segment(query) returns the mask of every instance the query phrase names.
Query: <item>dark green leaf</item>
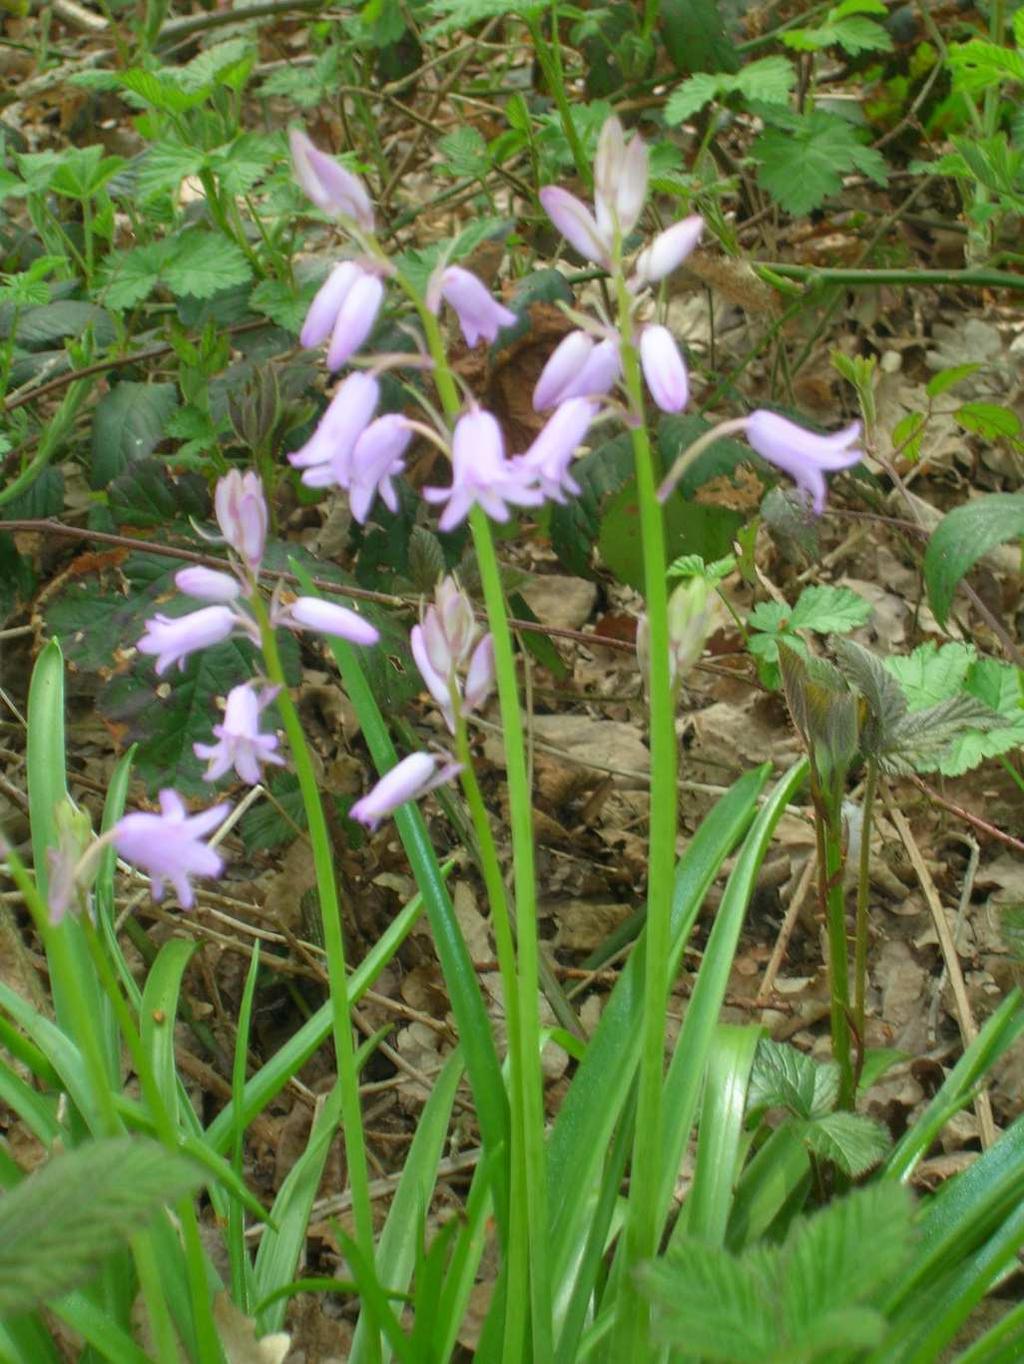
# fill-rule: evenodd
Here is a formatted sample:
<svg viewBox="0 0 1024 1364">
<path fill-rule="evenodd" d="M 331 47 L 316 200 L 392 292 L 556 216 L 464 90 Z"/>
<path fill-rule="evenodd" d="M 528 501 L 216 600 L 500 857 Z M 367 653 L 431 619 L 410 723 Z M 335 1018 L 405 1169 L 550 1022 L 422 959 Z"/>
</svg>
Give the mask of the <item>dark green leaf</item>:
<svg viewBox="0 0 1024 1364">
<path fill-rule="evenodd" d="M 1024 494 L 995 493 L 982 496 L 948 513 L 930 537 L 924 558 L 924 573 L 931 606 L 941 625 L 946 623 L 957 584 L 982 556 L 998 545 L 1024 536 Z"/>
<path fill-rule="evenodd" d="M 209 499 L 205 480 L 193 475 L 173 477 L 162 460 L 152 458 L 132 462 L 107 486 L 108 509 L 116 522 L 138 527 L 169 526 L 176 522 L 186 525 L 191 517 L 202 521 L 209 513 Z"/>
<path fill-rule="evenodd" d="M 149 384 L 123 381 L 102 396 L 95 409 L 91 441 L 92 453 L 89 481 L 93 489 L 103 489 L 130 465 L 148 457 L 165 437 L 167 422 L 178 404 L 176 386 L 169 383 Z"/>
<path fill-rule="evenodd" d="M 103 309 L 85 301 L 66 299 L 26 310 L 18 319 L 16 336 L 19 343 L 28 348 L 44 346 L 67 337 L 80 339 L 87 329 L 91 327 L 96 344 L 101 347 L 109 345 L 115 338 L 115 329 L 109 314 Z"/>
<path fill-rule="evenodd" d="M 735 44 L 726 29 L 723 6 L 716 0 L 663 0 L 660 10 L 665 47 L 677 70 L 689 74 L 695 72 L 735 72 L 741 63 Z"/>
</svg>

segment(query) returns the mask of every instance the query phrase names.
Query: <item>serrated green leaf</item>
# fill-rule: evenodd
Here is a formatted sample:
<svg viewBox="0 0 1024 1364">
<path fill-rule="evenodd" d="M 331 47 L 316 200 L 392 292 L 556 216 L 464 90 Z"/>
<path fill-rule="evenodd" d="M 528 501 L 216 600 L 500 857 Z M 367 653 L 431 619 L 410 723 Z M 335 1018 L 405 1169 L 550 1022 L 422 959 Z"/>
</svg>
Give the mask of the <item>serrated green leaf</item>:
<svg viewBox="0 0 1024 1364">
<path fill-rule="evenodd" d="M 250 266 L 242 250 L 233 242 L 218 234 L 195 228 L 185 232 L 175 240 L 174 247 L 161 272 L 162 281 L 175 296 L 187 296 L 199 299 L 208 299 L 224 291 L 247 283 L 251 276 Z"/>
<path fill-rule="evenodd" d="M 973 39 L 965 43 L 954 43 L 949 46 L 947 59 L 954 76 L 955 88 L 970 93 L 986 90 L 1007 81 L 1019 84 L 1024 83 L 1024 53 L 981 39 Z"/>
<path fill-rule="evenodd" d="M 925 553 L 923 567 L 931 607 L 940 623 L 945 625 L 958 583 L 980 558 L 997 545 L 1024 537 L 1024 494 L 1008 494 L 997 493 L 982 496 L 948 513 L 932 534 Z"/>
<path fill-rule="evenodd" d="M 799 1118 L 814 1119 L 829 1113 L 834 1107 L 839 1093 L 839 1070 L 832 1062 L 819 1063 L 790 1045 L 763 1039 L 759 1042 L 748 1087 L 747 1102 L 748 1112 L 753 1113 L 768 1108 L 786 1108 Z"/>
<path fill-rule="evenodd" d="M 841 1110 L 828 1113 L 802 1124 L 799 1129 L 802 1139 L 819 1159 L 830 1161 L 851 1178 L 857 1178 L 881 1162 L 890 1149 L 891 1140 L 886 1129 L 868 1117 Z"/>
<path fill-rule="evenodd" d="M 173 78 L 185 90 L 191 92 L 203 91 L 219 83 L 228 83 L 239 64 L 255 56 L 252 41 L 247 37 L 234 37 L 206 48 L 181 68 L 173 68 Z"/>
<path fill-rule="evenodd" d="M 688 120 L 702 108 L 723 93 L 729 93 L 731 82 L 727 76 L 702 72 L 698 72 L 682 82 L 671 94 L 665 104 L 664 115 L 668 126 L 675 126 Z"/>
<path fill-rule="evenodd" d="M 857 170 L 881 186 L 887 183 L 888 172 L 882 154 L 860 142 L 856 131 L 846 121 L 817 109 L 802 116 L 791 116 L 780 126 L 766 128 L 751 146 L 751 155 L 759 164 L 758 180 L 786 212 L 801 216 L 812 211 L 841 189 L 843 175 Z"/>
<path fill-rule="evenodd" d="M 746 99 L 757 100 L 770 104 L 786 104 L 789 94 L 796 84 L 797 74 L 792 62 L 781 56 L 775 55 L 747 63 L 732 79 L 734 89 Z"/>
<path fill-rule="evenodd" d="M 28 348 L 47 346 L 66 337 L 80 338 L 91 327 L 97 345 L 104 348 L 114 340 L 116 332 L 112 319 L 107 311 L 89 302 L 72 299 L 64 299 L 26 310 L 17 318 L 16 341 Z"/>
<path fill-rule="evenodd" d="M 138 196 L 144 202 L 158 193 L 177 192 L 182 180 L 197 174 L 204 164 L 204 154 L 199 148 L 177 142 L 161 141 L 150 145 L 138 166 L 136 184 Z"/>
<path fill-rule="evenodd" d="M 872 614 L 872 606 L 867 600 L 848 588 L 819 585 L 804 589 L 792 610 L 789 620 L 789 628 L 793 630 L 807 629 L 820 633 L 844 633 L 866 623 Z"/>
<path fill-rule="evenodd" d="M 796 1346 L 834 1313 L 853 1307 L 888 1282 L 907 1258 L 910 1238 L 910 1201 L 905 1190 L 891 1183 L 866 1186 L 832 1203 L 826 1209 L 795 1224 L 784 1245 L 785 1274 L 780 1285 L 781 1309 L 789 1341 Z M 831 1342 L 833 1348 L 844 1344 L 841 1338 Z"/>
<path fill-rule="evenodd" d="M 486 174 L 490 165 L 486 142 L 479 130 L 468 124 L 460 126 L 439 140 L 437 150 L 443 159 L 445 169 L 457 178 L 474 178 Z"/>
<path fill-rule="evenodd" d="M 53 1157 L 0 1199 L 0 1316 L 26 1312 L 44 1301 L 55 1299 L 91 1278 L 105 1258 L 120 1248 L 131 1234 L 143 1228 L 160 1208 L 196 1191 L 204 1181 L 198 1166 L 157 1143 L 136 1137 L 98 1139 Z"/>
<path fill-rule="evenodd" d="M 301 332 L 302 325 L 316 291 L 316 284 L 305 285 L 297 290 L 286 281 L 267 279 L 256 286 L 250 295 L 249 304 L 252 310 L 266 316 L 278 326 L 296 336 Z"/>
<path fill-rule="evenodd" d="M 882 660 L 869 650 L 853 641 L 834 636 L 830 642 L 841 670 L 867 703 L 868 714 L 861 727 L 861 747 L 868 756 L 878 758 L 892 746 L 894 733 L 908 711 L 908 701 L 898 681 Z"/>
<path fill-rule="evenodd" d="M 162 112 L 179 115 L 201 104 L 206 96 L 202 93 L 190 93 L 182 89 L 176 82 L 155 73 L 139 68 L 134 68 L 122 73 L 119 78 L 121 88 L 133 95 L 140 101 Z"/>
<path fill-rule="evenodd" d="M 779 56 L 771 56 L 750 63 L 735 74 L 698 72 L 687 79 L 673 91 L 666 103 L 664 113 L 666 121 L 670 126 L 685 121 L 713 99 L 738 94 L 749 100 L 759 100 L 767 103 L 785 104 L 796 80 L 796 73 L 792 63 Z"/>
<path fill-rule="evenodd" d="M 132 461 L 107 487 L 107 508 L 117 523 L 137 527 L 168 527 L 179 521 L 187 526 L 189 518 L 204 519 L 210 510 L 205 481 L 193 475 L 173 478 L 159 457 Z"/>
<path fill-rule="evenodd" d="M 970 732 L 979 735 L 998 727 L 999 717 L 978 699 L 966 693 L 961 693 L 930 707 L 910 713 L 899 722 L 892 737 L 889 751 L 884 755 L 883 765 L 888 772 L 930 771 L 941 767 L 949 755 L 952 743 Z"/>
<path fill-rule="evenodd" d="M 522 0 L 451 0 L 432 0 L 427 8 L 431 14 L 438 17 L 422 36 L 426 41 L 431 42 L 453 31 L 473 28 L 484 21 L 509 15 L 531 15 L 540 11 L 541 5 L 526 3 Z"/>
<path fill-rule="evenodd" d="M 1001 438 L 1018 436 L 1022 428 L 1021 420 L 1011 408 L 996 404 L 980 402 L 965 403 L 953 413 L 954 420 L 966 430 L 992 440 Z"/>
<path fill-rule="evenodd" d="M 280 150 L 278 138 L 266 134 L 244 133 L 226 147 L 216 149 L 207 156 L 207 163 L 228 195 L 236 196 L 245 194 L 266 177 L 273 167 Z"/>
<path fill-rule="evenodd" d="M 764 1364 L 772 1355 L 777 1339 L 774 1315 L 765 1309 L 774 1299 L 777 1255 L 767 1253 L 736 1258 L 723 1249 L 693 1240 L 680 1243 L 668 1257 L 640 1267 L 636 1277 L 642 1293 L 652 1304 L 655 1335 L 661 1342 L 685 1346 L 687 1353 L 724 1364 Z"/>
<path fill-rule="evenodd" d="M 686 73 L 706 71 L 715 72 L 735 72 L 740 65 L 735 43 L 726 28 L 726 10 L 715 0 L 663 0 L 660 12 L 665 47 L 677 69 Z"/>
<path fill-rule="evenodd" d="M 908 657 L 890 656 L 883 663 L 901 685 L 911 710 L 917 710 L 937 703 L 957 694 L 963 689 L 968 672 L 976 657 L 973 646 L 957 643 L 947 643 L 940 647 L 930 641 L 915 649 Z"/>
<path fill-rule="evenodd" d="M 822 25 L 815 28 L 795 28 L 783 33 L 780 40 L 787 46 L 798 51 L 817 51 L 830 46 L 837 46 L 851 56 L 873 51 L 891 51 L 893 46 L 891 37 L 882 25 L 860 14 L 840 13 L 848 6 L 841 6 L 830 11 Z"/>
<path fill-rule="evenodd" d="M 792 608 L 785 604 L 773 601 L 759 602 L 748 615 L 747 624 L 750 629 L 770 633 L 780 633 L 788 627 L 792 614 Z"/>
<path fill-rule="evenodd" d="M 134 307 L 148 297 L 159 281 L 161 271 L 168 255 L 170 241 L 164 240 L 126 251 L 113 252 L 105 261 L 100 273 L 100 297 L 111 309 L 124 310 Z"/>
</svg>

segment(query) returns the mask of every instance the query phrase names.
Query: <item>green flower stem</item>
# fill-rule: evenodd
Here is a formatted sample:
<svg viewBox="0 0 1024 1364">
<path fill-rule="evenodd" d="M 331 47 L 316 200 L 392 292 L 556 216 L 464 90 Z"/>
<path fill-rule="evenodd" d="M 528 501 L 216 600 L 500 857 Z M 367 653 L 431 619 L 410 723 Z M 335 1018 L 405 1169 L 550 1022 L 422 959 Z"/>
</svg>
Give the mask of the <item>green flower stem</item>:
<svg viewBox="0 0 1024 1364">
<path fill-rule="evenodd" d="M 539 17 L 535 14 L 523 13 L 523 18 L 529 33 L 535 54 L 558 111 L 562 127 L 572 154 L 577 173 L 588 190 L 593 187 L 593 170 L 579 137 L 572 115 L 572 109 L 565 85 L 557 26 L 557 8 L 553 5 L 553 38 L 550 45 L 544 36 Z"/>
<path fill-rule="evenodd" d="M 677 815 L 677 752 L 670 672 L 665 540 L 654 455 L 645 421 L 641 369 L 633 334 L 632 303 L 621 266 L 617 263 L 615 278 L 624 380 L 629 402 L 641 528 L 649 650 L 648 684 L 651 762 L 647 906 L 644 956 L 645 966 L 637 1108 L 625 1237 L 625 1269 L 612 1358 L 637 1361 L 651 1358 L 648 1309 L 634 1287 L 631 1269 L 657 1252 L 666 1006 L 668 984 L 666 965 L 670 950 L 670 913 L 673 890 Z"/>
<path fill-rule="evenodd" d="M 262 652 L 268 679 L 280 688 L 276 700 L 291 751 L 306 814 L 316 876 L 328 968 L 345 1149 L 352 1194 L 356 1241 L 369 1266 L 374 1263 L 374 1232 L 359 1085 L 352 1034 L 351 1011 L 339 902 L 331 843 L 313 765 L 297 710 L 289 693 L 275 635 L 261 597 L 255 592 L 249 601 L 260 628 Z M 366 1337 L 374 1356 L 379 1358 L 379 1334 L 371 1330 Z"/>
<path fill-rule="evenodd" d="M 539 976 L 532 806 L 517 677 L 508 614 L 489 522 L 480 508 L 473 507 L 470 522 L 487 613 L 494 642 L 495 670 L 506 756 L 514 870 L 514 901 L 517 927 L 518 967 L 515 989 L 506 1002 L 512 1077 L 512 1129 L 510 1222 L 506 1275 L 506 1302 L 510 1304 L 503 1343 L 503 1358 L 510 1364 L 519 1364 L 524 1354 L 520 1335 L 525 1314 L 519 1309 L 528 1282 L 532 1322 L 532 1360 L 544 1364 L 553 1357 L 551 1287 L 548 1272 L 543 1086 L 540 1062 Z M 407 281 L 400 282 L 416 305 L 434 366 L 434 379 L 447 421 L 456 422 L 462 406 L 437 320 Z"/>
<path fill-rule="evenodd" d="M 830 1016 L 834 1059 L 840 1071 L 838 1106 L 852 1109 L 854 1094 L 850 1017 L 848 945 L 845 912 L 844 874 L 845 860 L 842 839 L 841 815 L 837 803 L 829 802 L 821 791 L 811 763 L 811 785 L 815 814 L 820 900 L 826 924 L 829 955 Z"/>
<path fill-rule="evenodd" d="M 868 760 L 862 807 L 862 823 L 859 856 L 855 930 L 854 1001 L 854 1017 L 856 1030 L 862 1044 L 861 1053 L 862 1058 L 865 1027 L 869 908 L 870 902 L 870 851 L 874 804 L 877 790 L 878 766 L 876 761 Z"/>
<path fill-rule="evenodd" d="M 515 946 L 507 894 L 490 821 L 477 778 L 469 745 L 467 728 L 463 716 L 457 713 L 456 732 L 456 755 L 462 766 L 460 780 L 472 821 L 478 847 L 480 866 L 490 906 L 500 972 L 506 1001 L 507 1024 L 510 1036 L 519 1032 Z M 517 1066 L 518 1057 L 512 1056 L 513 1066 Z M 513 1094 L 517 1090 L 513 1074 Z"/>
<path fill-rule="evenodd" d="M 523 1119 L 522 1136 L 530 1260 L 530 1294 L 533 1330 L 533 1359 L 539 1364 L 553 1356 L 551 1287 L 547 1266 L 548 1246 L 544 1136 L 543 1082 L 540 1062 L 539 973 L 532 804 L 524 734 L 511 632 L 490 525 L 483 510 L 474 506 L 470 520 L 486 608 L 494 640 L 495 668 L 504 740 L 513 852 L 514 888 L 518 951 L 518 1011 Z M 514 1318 L 516 1299 L 510 1296 Z M 506 1346 L 506 1359 L 515 1359 Z"/>
</svg>

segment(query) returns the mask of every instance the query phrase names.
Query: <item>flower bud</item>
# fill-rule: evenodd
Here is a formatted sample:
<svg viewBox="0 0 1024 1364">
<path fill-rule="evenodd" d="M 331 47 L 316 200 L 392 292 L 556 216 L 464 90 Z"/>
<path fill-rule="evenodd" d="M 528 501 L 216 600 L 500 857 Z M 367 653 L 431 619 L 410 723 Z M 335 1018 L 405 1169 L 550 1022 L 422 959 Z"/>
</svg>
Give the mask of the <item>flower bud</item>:
<svg viewBox="0 0 1024 1364">
<path fill-rule="evenodd" d="M 349 812 L 350 818 L 363 824 L 372 831 L 378 827 L 381 821 L 406 802 L 417 799 L 435 788 L 449 781 L 461 771 L 461 765 L 450 761 L 441 756 L 425 752 L 417 752 L 409 755 L 383 776 L 368 794 L 353 804 Z"/>
<path fill-rule="evenodd" d="M 669 654 L 670 679 L 673 688 L 677 687 L 700 658 L 708 637 L 718 628 L 721 612 L 720 601 L 716 593 L 701 576 L 682 582 L 670 595 L 668 604 Z M 650 670 L 649 629 L 646 613 L 638 621 L 636 647 L 638 660 L 646 680 Z"/>
<path fill-rule="evenodd" d="M 589 209 L 575 196 L 558 186 L 548 186 L 541 189 L 539 195 L 541 203 L 556 229 L 581 255 L 606 269 L 610 269 L 611 262 L 610 241 L 600 228 Z"/>
<path fill-rule="evenodd" d="M 299 597 L 278 618 L 275 623 L 306 628 L 344 639 L 351 643 L 368 646 L 376 644 L 380 637 L 376 628 L 357 613 L 343 606 L 317 598 L 309 597 Z"/>
<path fill-rule="evenodd" d="M 384 297 L 385 289 L 381 279 L 360 269 L 359 275 L 345 294 L 337 314 L 327 355 L 327 366 L 332 372 L 340 369 L 363 344 L 372 331 Z"/>
<path fill-rule="evenodd" d="M 645 379 L 649 390 L 656 404 L 661 410 L 673 413 L 681 411 L 685 407 L 688 397 L 688 378 L 685 364 L 673 337 L 666 327 L 659 325 L 652 325 L 645 328 L 640 339 L 640 355 Z"/>
<path fill-rule="evenodd" d="M 268 511 L 260 479 L 254 471 L 241 472 L 234 469 L 218 481 L 215 493 L 215 513 L 222 534 L 226 542 L 239 555 L 250 570 L 255 571 L 258 567 L 264 551 L 268 524 Z"/>
<path fill-rule="evenodd" d="M 354 219 L 358 225 L 367 231 L 374 231 L 374 217 L 372 203 L 361 180 L 324 152 L 320 151 L 302 130 L 292 129 L 289 134 L 289 142 L 297 181 L 313 203 L 324 212 Z"/>
<path fill-rule="evenodd" d="M 236 578 L 228 574 L 198 565 L 179 570 L 175 575 L 175 583 L 179 590 L 187 595 L 210 602 L 229 603 L 237 599 L 241 591 L 241 586 Z"/>
<path fill-rule="evenodd" d="M 636 270 L 631 286 L 635 289 L 647 284 L 657 283 L 675 270 L 694 251 L 703 229 L 703 219 L 698 215 L 693 215 L 680 221 L 658 235 L 637 259 Z"/>
</svg>

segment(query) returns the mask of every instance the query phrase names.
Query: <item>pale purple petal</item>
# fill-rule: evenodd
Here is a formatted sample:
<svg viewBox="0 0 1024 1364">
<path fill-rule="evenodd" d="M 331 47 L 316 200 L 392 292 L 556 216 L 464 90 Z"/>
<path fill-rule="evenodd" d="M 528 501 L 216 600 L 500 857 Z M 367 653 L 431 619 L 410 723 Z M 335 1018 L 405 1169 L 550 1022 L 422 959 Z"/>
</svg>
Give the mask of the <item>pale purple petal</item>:
<svg viewBox="0 0 1024 1364">
<path fill-rule="evenodd" d="M 119 855 L 149 876 L 154 900 L 162 898 L 166 882 L 174 885 L 183 908 L 190 908 L 195 901 L 190 876 L 219 876 L 224 864 L 220 855 L 201 841 L 203 835 L 222 822 L 230 810 L 230 805 L 221 804 L 196 816 L 188 817 L 181 798 L 170 789 L 160 792 L 161 813 L 135 812 L 123 817 L 113 828 L 113 843 Z"/>
<path fill-rule="evenodd" d="M 360 270 L 360 277 L 355 281 L 345 297 L 338 312 L 327 354 L 327 366 L 332 372 L 342 367 L 359 349 L 371 333 L 383 300 L 385 291 L 382 279 Z"/>
<path fill-rule="evenodd" d="M 620 340 L 616 337 L 609 337 L 597 344 L 580 371 L 557 398 L 560 403 L 572 398 L 605 396 L 615 385 L 621 376 L 622 370 Z"/>
<path fill-rule="evenodd" d="M 530 447 L 516 462 L 523 471 L 537 478 L 545 495 L 559 501 L 565 501 L 565 492 L 578 493 L 580 489 L 569 473 L 569 467 L 599 410 L 596 401 L 576 397 L 560 404 Z"/>
<path fill-rule="evenodd" d="M 565 390 L 581 373 L 595 346 L 594 340 L 585 332 L 577 329 L 567 334 L 549 357 L 538 379 L 533 396 L 534 411 L 544 411 L 561 401 Z"/>
<path fill-rule="evenodd" d="M 600 133 L 594 163 L 594 186 L 596 219 L 600 231 L 610 240 L 614 232 L 617 195 L 617 188 L 621 180 L 626 152 L 626 145 L 622 125 L 617 116 L 612 115 L 605 120 Z"/>
<path fill-rule="evenodd" d="M 352 218 L 367 231 L 373 231 L 374 219 L 372 204 L 362 181 L 327 154 L 319 150 L 302 130 L 294 129 L 288 133 L 296 179 L 313 203 L 324 212 L 342 215 Z"/>
<path fill-rule="evenodd" d="M 345 639 L 352 643 L 368 646 L 376 644 L 380 637 L 376 628 L 355 612 L 338 604 L 311 597 L 300 597 L 288 607 L 283 622 Z"/>
<path fill-rule="evenodd" d="M 136 645 L 141 653 L 156 656 L 155 670 L 159 676 L 175 663 L 183 670 L 188 656 L 192 653 L 220 642 L 227 638 L 239 622 L 234 612 L 226 605 L 212 605 L 172 619 L 159 613 L 145 622 L 145 632 Z"/>
<path fill-rule="evenodd" d="M 637 260 L 634 287 L 650 283 L 657 283 L 675 270 L 691 253 L 697 245 L 703 230 L 703 219 L 698 215 L 693 215 L 680 221 L 658 235 Z"/>
<path fill-rule="evenodd" d="M 642 138 L 636 133 L 625 150 L 622 173 L 616 189 L 616 208 L 619 229 L 623 237 L 627 236 L 637 223 L 647 198 L 648 178 L 648 149 Z"/>
<path fill-rule="evenodd" d="M 502 522 L 509 518 L 507 503 L 522 506 L 537 506 L 543 501 L 543 495 L 535 485 L 535 477 L 518 463 L 506 460 L 501 429 L 491 413 L 474 407 L 458 420 L 453 434 L 452 449 L 452 486 L 447 489 L 429 487 L 422 490 L 427 502 L 447 504 L 439 520 L 439 529 L 447 532 L 460 523 L 475 503 L 494 520 Z"/>
<path fill-rule="evenodd" d="M 464 706 L 467 711 L 478 710 L 492 691 L 495 680 L 495 666 L 493 636 L 488 633 L 481 640 L 474 651 L 467 670 L 464 694 Z"/>
<path fill-rule="evenodd" d="M 655 402 L 663 411 L 675 413 L 685 408 L 688 396 L 688 379 L 686 367 L 675 340 L 666 327 L 658 325 L 645 327 L 640 339 L 640 353 L 645 380 Z"/>
<path fill-rule="evenodd" d="M 539 196 L 541 203 L 555 227 L 566 240 L 584 257 L 607 269 L 611 265 L 610 240 L 602 232 L 589 209 L 575 196 L 558 186 L 548 186 L 540 190 Z"/>
<path fill-rule="evenodd" d="M 348 817 L 373 830 L 399 807 L 409 801 L 417 799 L 444 782 L 452 779 L 461 769 L 461 765 L 445 762 L 443 758 L 424 752 L 410 754 L 382 777 L 368 794 L 352 805 Z"/>
<path fill-rule="evenodd" d="M 371 420 L 380 398 L 380 384 L 373 375 L 357 369 L 341 383 L 311 437 L 302 447 L 288 456 L 290 462 L 295 468 L 305 469 L 337 459 L 346 465 L 357 440 Z"/>
<path fill-rule="evenodd" d="M 349 490 L 352 514 L 359 523 L 365 523 L 374 499 L 379 491 L 385 498 L 390 488 L 390 479 L 404 470 L 403 456 L 412 438 L 412 431 L 407 420 L 399 414 L 388 414 L 372 422 L 358 438 L 350 458 Z"/>
<path fill-rule="evenodd" d="M 830 436 L 818 435 L 774 413 L 758 409 L 746 419 L 745 432 L 748 441 L 758 454 L 790 475 L 798 485 L 810 495 L 815 513 L 820 515 L 824 508 L 826 489 L 824 473 L 848 468 L 860 461 L 864 454 L 858 443 L 862 434 L 859 421 Z"/>
<path fill-rule="evenodd" d="M 224 477 L 219 480 L 215 492 L 215 513 L 222 534 L 228 545 L 238 553 L 251 570 L 258 568 L 264 551 L 269 519 L 268 511 L 260 478 L 254 471 L 248 471 L 244 474 L 234 468 Z"/>
<path fill-rule="evenodd" d="M 510 326 L 518 321 L 517 315 L 497 301 L 483 283 L 472 273 L 458 266 L 446 268 L 441 277 L 441 293 L 444 299 L 455 311 L 467 345 L 473 348 L 480 338 L 492 344 L 501 328 Z"/>
<path fill-rule="evenodd" d="M 193 744 L 196 756 L 210 763 L 203 779 L 214 782 L 233 767 L 242 780 L 254 786 L 261 778 L 260 764 L 265 763 L 282 765 L 284 760 L 276 751 L 279 742 L 276 735 L 261 732 L 259 726 L 260 713 L 277 693 L 278 688 L 263 688 L 258 694 L 253 684 L 247 683 L 233 688 L 227 698 L 223 723 L 215 726 L 213 732 L 219 742 L 213 745 Z"/>
<path fill-rule="evenodd" d="M 175 583 L 179 590 L 186 594 L 208 602 L 228 603 L 237 599 L 241 591 L 241 586 L 237 579 L 229 574 L 202 566 L 196 565 L 178 571 L 175 575 Z"/>
<path fill-rule="evenodd" d="M 345 298 L 363 272 L 353 261 L 347 260 L 340 263 L 333 268 L 316 294 L 309 308 L 300 333 L 300 343 L 306 348 L 315 348 L 330 336 Z"/>
<path fill-rule="evenodd" d="M 416 625 L 410 632 L 410 649 L 422 678 L 433 699 L 441 711 L 450 732 L 455 733 L 455 724 L 451 693 L 447 678 L 435 669 L 429 657 L 424 640 L 424 632 L 422 626 Z"/>
</svg>

